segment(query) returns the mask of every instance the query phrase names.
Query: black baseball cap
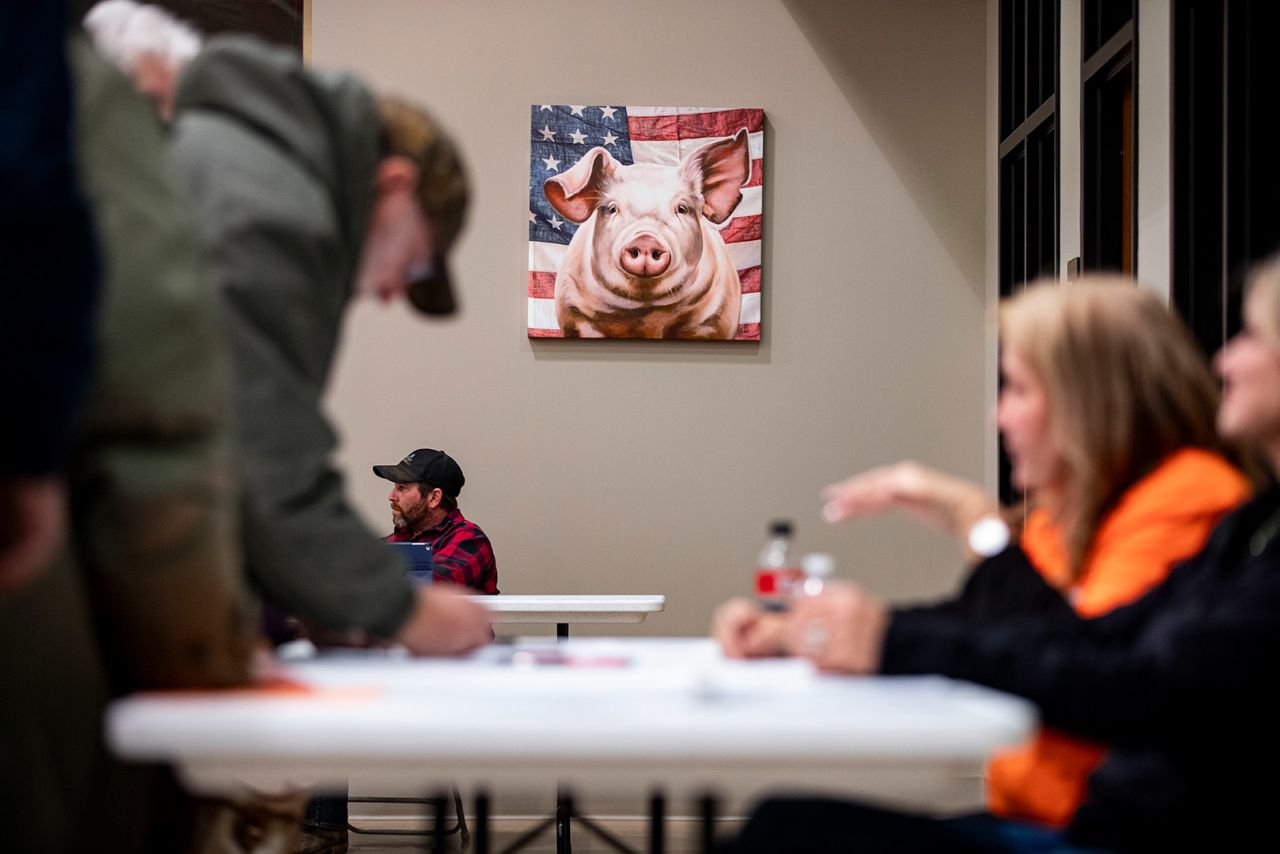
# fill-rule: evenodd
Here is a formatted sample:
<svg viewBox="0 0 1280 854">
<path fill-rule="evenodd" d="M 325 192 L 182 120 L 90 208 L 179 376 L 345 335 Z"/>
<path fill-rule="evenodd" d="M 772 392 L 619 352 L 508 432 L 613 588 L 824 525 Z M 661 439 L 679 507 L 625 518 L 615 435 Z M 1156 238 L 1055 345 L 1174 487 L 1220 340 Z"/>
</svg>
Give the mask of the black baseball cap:
<svg viewBox="0 0 1280 854">
<path fill-rule="evenodd" d="M 372 466 L 373 473 L 379 477 L 398 483 L 425 483 L 434 488 L 439 488 L 447 495 L 456 498 L 463 487 L 465 480 L 462 470 L 454 459 L 442 451 L 431 449 L 418 449 L 410 453 L 397 464 Z"/>
</svg>

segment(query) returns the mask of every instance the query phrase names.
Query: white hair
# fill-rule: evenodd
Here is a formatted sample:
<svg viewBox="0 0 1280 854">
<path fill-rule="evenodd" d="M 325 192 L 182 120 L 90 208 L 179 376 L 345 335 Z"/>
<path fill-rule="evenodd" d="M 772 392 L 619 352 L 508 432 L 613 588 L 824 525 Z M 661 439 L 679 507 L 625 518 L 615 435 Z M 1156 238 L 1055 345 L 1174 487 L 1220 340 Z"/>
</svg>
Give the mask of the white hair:
<svg viewBox="0 0 1280 854">
<path fill-rule="evenodd" d="M 185 66 L 201 49 L 202 37 L 198 31 L 161 8 L 128 0 L 104 0 L 91 8 L 84 18 L 84 24 L 95 46 L 109 61 L 128 73 L 143 56 L 151 55 L 162 59 L 174 67 Z"/>
</svg>

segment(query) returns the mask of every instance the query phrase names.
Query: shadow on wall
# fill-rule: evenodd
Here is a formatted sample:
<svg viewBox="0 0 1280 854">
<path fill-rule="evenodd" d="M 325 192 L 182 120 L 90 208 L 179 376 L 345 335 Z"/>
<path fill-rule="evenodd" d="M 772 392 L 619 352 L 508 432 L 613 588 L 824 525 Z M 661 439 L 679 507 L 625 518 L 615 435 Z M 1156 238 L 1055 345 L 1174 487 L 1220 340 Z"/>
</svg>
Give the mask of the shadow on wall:
<svg viewBox="0 0 1280 854">
<path fill-rule="evenodd" d="M 986 2 L 974 0 L 782 0 L 786 8 L 904 186 L 978 299 L 984 299 L 986 67 Z"/>
</svg>

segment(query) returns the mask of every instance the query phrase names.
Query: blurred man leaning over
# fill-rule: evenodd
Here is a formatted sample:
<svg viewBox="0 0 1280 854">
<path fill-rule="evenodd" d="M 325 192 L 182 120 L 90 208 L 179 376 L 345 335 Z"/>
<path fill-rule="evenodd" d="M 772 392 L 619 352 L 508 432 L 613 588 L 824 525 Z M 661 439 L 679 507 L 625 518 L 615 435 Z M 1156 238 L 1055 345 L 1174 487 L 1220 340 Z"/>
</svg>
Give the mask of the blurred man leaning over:
<svg viewBox="0 0 1280 854">
<path fill-rule="evenodd" d="M 191 192 L 226 333 L 233 348 L 233 399 L 243 483 L 242 526 L 249 575 L 268 601 L 318 627 L 359 639 L 399 642 L 418 654 L 458 654 L 490 640 L 488 611 L 449 585 L 414 586 L 399 559 L 379 542 L 345 500 L 342 478 L 329 463 L 337 438 L 321 407 L 345 308 L 354 294 L 390 301 L 405 296 L 428 313 L 450 313 L 454 303 L 444 255 L 461 230 L 467 195 L 465 175 L 453 145 L 424 112 L 399 100 L 376 98 L 353 76 L 308 70 L 296 55 L 244 36 L 211 38 L 190 60 L 155 45 L 169 36 L 149 24 L 138 34 L 124 19 L 128 0 L 110 0 L 91 10 L 85 22 L 102 49 L 138 81 L 141 59 L 158 52 L 174 62 L 173 147 L 180 170 Z M 156 104 L 169 103 L 167 93 L 152 93 Z"/>
</svg>

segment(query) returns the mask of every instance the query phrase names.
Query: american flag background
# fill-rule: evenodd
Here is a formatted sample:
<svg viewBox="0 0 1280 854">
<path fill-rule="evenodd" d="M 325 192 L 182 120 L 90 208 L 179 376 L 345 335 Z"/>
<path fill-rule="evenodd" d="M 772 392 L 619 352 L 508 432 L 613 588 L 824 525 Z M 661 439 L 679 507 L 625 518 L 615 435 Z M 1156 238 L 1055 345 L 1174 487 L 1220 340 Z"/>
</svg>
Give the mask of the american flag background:
<svg viewBox="0 0 1280 854">
<path fill-rule="evenodd" d="M 715 108 L 629 107 L 543 104 L 531 106 L 529 222 L 528 337 L 563 337 L 556 319 L 553 299 L 556 273 L 578 224 L 561 219 L 543 195 L 543 181 L 568 169 L 593 147 L 602 146 L 622 164 L 645 163 L 676 166 L 691 152 L 718 139 L 730 137 L 743 127 L 748 128 L 751 165 L 750 181 L 741 189 L 743 198 L 731 217 L 716 227 L 724 238 L 741 280 L 742 298 L 740 321 L 735 340 L 760 340 L 760 313 L 762 212 L 763 110 L 750 108 L 727 109 Z"/>
</svg>

